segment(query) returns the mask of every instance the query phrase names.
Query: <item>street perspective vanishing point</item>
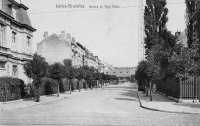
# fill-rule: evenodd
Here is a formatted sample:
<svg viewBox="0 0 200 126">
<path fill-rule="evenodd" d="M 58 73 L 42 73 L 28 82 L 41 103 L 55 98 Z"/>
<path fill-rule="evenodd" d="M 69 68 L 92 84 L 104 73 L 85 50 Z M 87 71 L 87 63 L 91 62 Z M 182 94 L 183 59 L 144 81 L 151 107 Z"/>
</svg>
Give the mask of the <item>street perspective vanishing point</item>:
<svg viewBox="0 0 200 126">
<path fill-rule="evenodd" d="M 200 126 L 200 0 L 92 0 L 0 0 L 0 126 L 94 126 Z"/>
</svg>

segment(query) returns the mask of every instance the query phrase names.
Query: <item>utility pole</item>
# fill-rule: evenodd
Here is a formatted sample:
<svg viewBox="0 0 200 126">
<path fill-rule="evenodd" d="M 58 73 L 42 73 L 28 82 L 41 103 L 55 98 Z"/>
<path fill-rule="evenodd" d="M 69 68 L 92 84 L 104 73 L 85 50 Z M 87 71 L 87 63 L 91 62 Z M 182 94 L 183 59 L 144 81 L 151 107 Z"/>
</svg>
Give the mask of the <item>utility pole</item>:
<svg viewBox="0 0 200 126">
<path fill-rule="evenodd" d="M 144 2 L 143 4 L 144 0 L 138 0 L 138 60 L 140 61 L 145 59 L 145 50 L 144 45 L 145 47 L 144 40 L 145 35 L 144 32 Z"/>
</svg>

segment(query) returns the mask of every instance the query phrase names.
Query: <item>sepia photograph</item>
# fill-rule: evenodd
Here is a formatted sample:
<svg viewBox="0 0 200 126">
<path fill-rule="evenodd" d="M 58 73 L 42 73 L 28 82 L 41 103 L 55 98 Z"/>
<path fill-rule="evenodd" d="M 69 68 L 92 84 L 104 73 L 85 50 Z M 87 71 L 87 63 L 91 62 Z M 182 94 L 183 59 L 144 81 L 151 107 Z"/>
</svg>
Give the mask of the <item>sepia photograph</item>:
<svg viewBox="0 0 200 126">
<path fill-rule="evenodd" d="M 0 0 L 0 126 L 200 126 L 200 0 Z"/>
</svg>

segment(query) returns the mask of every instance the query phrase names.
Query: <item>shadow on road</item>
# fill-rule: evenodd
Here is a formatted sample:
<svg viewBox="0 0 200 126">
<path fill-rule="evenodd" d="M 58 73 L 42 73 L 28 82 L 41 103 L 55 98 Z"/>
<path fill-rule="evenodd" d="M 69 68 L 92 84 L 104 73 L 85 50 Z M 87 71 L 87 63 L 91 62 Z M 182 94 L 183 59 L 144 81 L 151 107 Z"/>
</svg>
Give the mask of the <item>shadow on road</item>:
<svg viewBox="0 0 200 126">
<path fill-rule="evenodd" d="M 120 94 L 118 95 L 129 97 L 127 98 L 114 98 L 117 100 L 125 100 L 134 101 L 138 101 L 137 98 L 138 100 L 137 92 L 137 88 L 136 84 L 133 84 L 129 83 L 131 84 L 119 85 L 112 86 L 105 88 L 108 90 L 121 90 Z"/>
<path fill-rule="evenodd" d="M 138 101 L 138 100 L 127 98 L 114 98 L 117 100 L 121 100 L 134 101 Z"/>
<path fill-rule="evenodd" d="M 123 90 L 123 92 L 119 94 L 121 95 L 130 97 L 134 97 L 137 98 L 138 96 L 137 95 L 137 91 L 133 89 L 129 89 L 127 90 Z"/>
</svg>

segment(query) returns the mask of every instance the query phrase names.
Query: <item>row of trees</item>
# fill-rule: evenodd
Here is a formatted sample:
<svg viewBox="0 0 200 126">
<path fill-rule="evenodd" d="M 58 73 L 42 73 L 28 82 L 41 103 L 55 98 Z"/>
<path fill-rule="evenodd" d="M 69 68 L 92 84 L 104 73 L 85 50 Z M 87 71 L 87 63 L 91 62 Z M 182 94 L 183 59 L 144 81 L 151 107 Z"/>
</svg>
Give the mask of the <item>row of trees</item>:
<svg viewBox="0 0 200 126">
<path fill-rule="evenodd" d="M 84 66 L 79 68 L 75 68 L 72 66 L 72 62 L 70 59 L 66 59 L 62 62 L 64 63 L 55 63 L 51 65 L 48 64 L 43 57 L 42 57 L 36 53 L 36 54 L 33 55 L 33 59 L 27 62 L 24 66 L 25 73 L 28 77 L 33 79 L 33 85 L 35 86 L 36 90 L 35 95 L 36 93 L 36 101 L 38 102 L 40 97 L 40 93 L 39 89 L 41 85 L 42 81 L 41 83 L 42 78 L 47 77 L 57 81 L 58 82 L 62 81 L 61 80 L 61 79 L 66 78 L 70 79 L 70 82 L 74 79 L 75 78 L 79 80 L 84 79 L 85 79 L 90 88 L 91 86 L 92 88 L 92 83 L 96 80 L 102 80 L 107 81 L 112 80 L 116 80 L 117 78 L 116 76 L 106 75 L 108 74 L 99 73 L 98 70 L 93 67 Z M 59 87 L 59 82 L 57 85 L 57 96 L 59 96 L 59 92 L 60 88 Z M 70 84 L 70 95 L 71 93 L 71 85 L 72 87 L 71 82 Z"/>
<path fill-rule="evenodd" d="M 188 43 L 188 47 L 186 47 L 180 43 L 176 43 L 176 37 L 167 29 L 166 24 L 168 20 L 167 13 L 168 15 L 168 10 L 166 7 L 166 0 L 146 0 L 146 3 L 144 15 L 145 35 L 146 33 L 145 40 L 146 58 L 138 64 L 136 72 L 135 78 L 138 82 L 139 88 L 144 91 L 147 87 L 150 91 L 150 100 L 152 100 L 152 94 L 151 96 L 152 87 L 152 83 L 156 83 L 157 80 L 165 79 L 171 77 L 175 77 L 182 78 L 187 75 L 197 76 L 200 75 L 200 68 L 199 47 L 199 42 L 192 42 L 191 34 L 193 34 L 192 27 L 192 23 L 190 20 L 187 25 Z M 194 11 L 194 5 L 195 5 L 193 0 L 185 0 L 187 8 L 187 18 L 188 20 Z M 148 95 L 148 90 L 146 92 Z"/>
</svg>

